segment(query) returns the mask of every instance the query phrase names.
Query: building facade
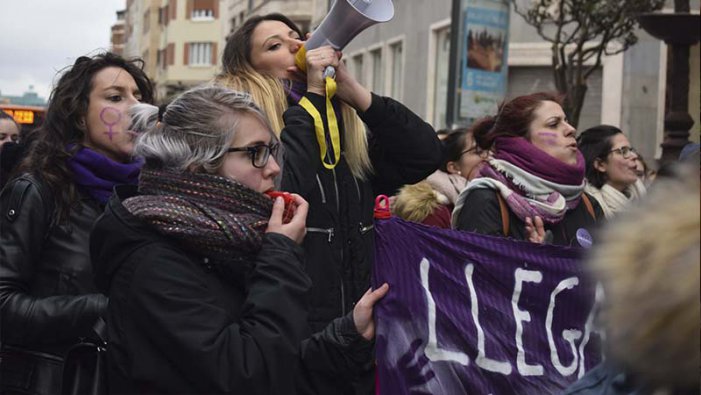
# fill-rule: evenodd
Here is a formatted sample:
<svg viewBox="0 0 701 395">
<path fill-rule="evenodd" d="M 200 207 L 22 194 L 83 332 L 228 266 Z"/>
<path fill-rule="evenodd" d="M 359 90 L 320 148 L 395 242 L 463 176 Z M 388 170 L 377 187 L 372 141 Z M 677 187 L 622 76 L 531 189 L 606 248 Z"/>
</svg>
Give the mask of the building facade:
<svg viewBox="0 0 701 395">
<path fill-rule="evenodd" d="M 117 22 L 111 26 L 111 47 L 110 51 L 116 54 L 120 55 L 124 55 L 125 31 L 125 18 L 126 10 L 122 10 L 117 12 Z"/>
<path fill-rule="evenodd" d="M 322 0 L 224 0 L 221 7 L 224 9 L 222 37 L 222 43 L 226 43 L 226 37 L 237 29 L 248 17 L 256 15 L 263 15 L 271 13 L 280 13 L 288 17 L 300 27 L 304 33 L 309 31 L 313 17 L 313 12 L 315 8 L 315 3 Z"/>
<path fill-rule="evenodd" d="M 146 73 L 154 80 L 158 97 L 162 100 L 166 100 L 191 87 L 211 81 L 218 69 L 219 55 L 222 48 L 221 39 L 220 6 L 223 0 L 127 0 L 127 6 L 125 10 L 125 30 L 124 57 L 139 57 L 144 60 Z"/>
<path fill-rule="evenodd" d="M 446 119 L 452 1 L 448 0 L 405 0 L 394 2 L 396 16 L 389 22 L 370 27 L 351 42 L 344 51 L 346 63 L 357 79 L 374 91 L 398 99 L 437 128 L 447 127 Z M 631 142 L 647 158 L 659 158 L 663 134 L 667 49 L 660 41 L 639 30 L 639 42 L 625 52 L 604 58 L 602 67 L 590 77 L 588 91 L 579 124 L 579 130 L 602 123 L 617 125 L 630 137 Z M 552 77 L 550 44 L 544 41 L 519 15 L 512 11 L 510 17 L 507 97 L 555 88 Z M 699 142 L 699 44 L 691 49 L 690 113 L 696 122 L 691 132 L 693 141 Z M 700 3 L 692 0 L 692 8 L 698 13 Z M 328 7 L 322 12 L 315 10 L 315 17 L 326 14 Z M 321 21 L 314 19 L 314 25 Z"/>
<path fill-rule="evenodd" d="M 211 80 L 219 70 L 226 38 L 250 16 L 277 12 L 287 15 L 306 32 L 319 25 L 335 0 L 128 0 L 124 22 L 124 55 L 141 56 L 146 60 L 148 74 L 156 81 L 159 98 L 166 98 L 194 85 Z M 403 0 L 394 2 L 395 15 L 392 21 L 370 27 L 353 40 L 344 51 L 344 61 L 358 80 L 375 92 L 398 99 L 429 122 L 437 129 L 455 125 L 446 125 L 449 64 L 451 49 L 451 18 L 452 0 Z M 632 143 L 647 158 L 659 157 L 663 131 L 668 50 L 665 44 L 639 30 L 639 42 L 625 52 L 604 58 L 601 67 L 589 78 L 589 88 L 578 126 L 579 130 L 602 123 L 617 125 L 628 134 Z M 510 15 L 507 97 L 555 88 L 552 76 L 550 46 L 513 10 Z M 699 44 L 691 48 L 690 113 L 696 122 L 690 133 L 692 141 L 699 141 Z M 692 12 L 699 12 L 699 0 L 692 0 Z M 670 12 L 674 3 L 670 0 L 665 11 Z"/>
</svg>

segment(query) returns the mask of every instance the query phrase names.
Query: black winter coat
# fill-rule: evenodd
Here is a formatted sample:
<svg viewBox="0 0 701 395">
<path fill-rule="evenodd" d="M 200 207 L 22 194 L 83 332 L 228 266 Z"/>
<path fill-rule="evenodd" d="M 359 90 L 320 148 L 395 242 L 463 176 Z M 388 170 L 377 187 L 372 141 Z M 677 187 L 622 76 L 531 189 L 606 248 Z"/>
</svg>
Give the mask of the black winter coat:
<svg viewBox="0 0 701 395">
<path fill-rule="evenodd" d="M 302 269 L 303 250 L 295 242 L 279 234 L 265 233 L 262 249 L 241 281 L 226 281 L 208 266 L 209 258 L 183 249 L 176 240 L 163 235 L 128 212 L 120 202 L 136 193 L 136 187 L 118 187 L 92 233 L 91 250 L 93 258 L 99 265 L 96 270 L 98 287 L 110 297 L 107 315 L 109 383 L 111 393 L 207 393 L 264 394 L 337 393 L 332 389 L 315 388 L 317 378 L 327 375 L 351 379 L 361 366 L 370 359 L 370 345 L 357 332 L 350 316 L 337 319 L 323 332 L 309 337 L 305 299 L 311 282 Z"/>
<path fill-rule="evenodd" d="M 2 211 L 0 218 L 0 313 L 2 354 L 0 387 L 5 391 L 20 389 L 53 394 L 60 391 L 62 360 L 69 347 L 77 343 L 79 337 L 91 335 L 92 326 L 106 308 L 107 299 L 96 291 L 93 281 L 93 272 L 89 254 L 89 233 L 95 220 L 102 211 L 98 203 L 90 198 L 84 196 L 70 212 L 69 221 L 56 225 L 54 219 L 54 204 L 46 186 L 30 175 L 24 175 L 11 181 L 0 193 L 0 204 Z"/>
<path fill-rule="evenodd" d="M 343 155 L 335 169 L 329 170 L 322 165 L 312 117 L 301 106 L 293 105 L 284 114 L 285 127 L 280 135 L 285 149 L 282 190 L 297 193 L 308 201 L 310 208 L 307 220 L 307 234 L 303 245 L 306 253 L 306 271 L 312 279 L 310 321 L 313 331 L 322 328 L 334 318 L 348 313 L 370 286 L 370 274 L 374 256 L 374 226 L 373 213 L 375 197 L 380 194 L 394 195 L 399 187 L 420 181 L 437 169 L 442 159 L 442 147 L 433 128 L 400 103 L 390 98 L 372 95 L 372 105 L 359 116 L 369 129 L 369 154 L 374 172 L 366 182 L 353 176 Z M 305 96 L 316 107 L 326 124 L 325 98 L 308 92 Z M 338 117 L 341 139 L 344 134 L 342 120 Z"/>
<path fill-rule="evenodd" d="M 502 218 L 497 193 L 494 189 L 483 188 L 472 191 L 466 198 L 462 209 L 458 215 L 457 229 L 491 235 L 504 236 Z M 591 236 L 597 228 L 597 222 L 604 219 L 603 211 L 594 198 L 588 197 L 593 207 L 596 220 L 588 211 L 583 201 L 575 208 L 566 212 L 564 219 L 555 225 L 545 224 L 545 230 L 551 232 L 553 238 L 550 244 L 566 246 L 580 246 L 577 240 L 577 231 L 581 228 L 586 229 Z M 509 237 L 519 240 L 527 240 L 525 228 L 525 223 L 509 209 Z"/>
</svg>

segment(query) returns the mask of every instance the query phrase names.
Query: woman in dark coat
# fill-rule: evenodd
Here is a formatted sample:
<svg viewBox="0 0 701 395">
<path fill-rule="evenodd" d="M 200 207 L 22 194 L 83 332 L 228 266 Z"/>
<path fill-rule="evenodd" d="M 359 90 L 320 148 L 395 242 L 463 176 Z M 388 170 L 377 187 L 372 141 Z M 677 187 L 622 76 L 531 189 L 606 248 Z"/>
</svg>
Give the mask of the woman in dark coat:
<svg viewBox="0 0 701 395">
<path fill-rule="evenodd" d="M 250 93 L 268 115 L 285 148 L 285 165 L 282 176 L 282 190 L 300 194 L 311 204 L 306 226 L 308 233 L 303 246 L 307 255 L 306 270 L 312 280 L 310 323 L 315 330 L 322 328 L 335 317 L 346 314 L 369 286 L 374 244 L 373 217 L 374 199 L 379 194 L 394 195 L 401 186 L 418 182 L 434 172 L 442 162 L 442 148 L 433 128 L 400 103 L 390 98 L 375 95 L 356 81 L 340 60 L 340 53 L 327 46 L 306 52 L 306 76 L 295 65 L 295 56 L 304 43 L 302 32 L 289 18 L 279 14 L 251 17 L 229 37 L 223 56 L 223 71 L 216 81 L 220 84 Z M 339 142 L 334 142 L 330 131 L 326 102 L 326 84 L 322 73 L 327 66 L 335 66 L 337 91 L 332 100 L 333 114 L 339 125 Z M 323 131 L 316 131 L 313 114 L 318 115 L 323 122 Z"/>
<path fill-rule="evenodd" d="M 83 337 L 90 336 L 94 325 L 106 307 L 107 299 L 95 289 L 88 242 L 89 232 L 116 184 L 136 183 L 141 163 L 132 159 L 134 133 L 129 130 L 128 108 L 141 101 L 153 102 L 152 84 L 141 68 L 141 63 L 127 61 L 114 54 L 108 53 L 91 57 L 81 57 L 62 75 L 52 93 L 44 122 L 40 129 L 33 133 L 33 143 L 27 156 L 15 172 L 16 176 L 0 193 L 0 278 L 1 366 L 0 393 L 56 394 L 61 392 L 63 360 L 69 348 Z"/>
<path fill-rule="evenodd" d="M 283 203 L 280 197 L 274 203 L 264 193 L 273 191 L 280 168 L 275 157 L 280 145 L 264 115 L 245 94 L 217 86 L 188 90 L 166 107 L 159 121 L 158 108 L 144 104 L 134 108 L 135 127 L 146 132 L 137 140 L 136 153 L 146 159 L 137 187 L 118 188 L 91 236 L 91 252 L 97 267 L 98 287 L 111 298 L 107 312 L 109 384 L 111 393 L 201 393 L 266 394 L 333 393 L 338 391 L 318 388 L 316 383 L 323 375 L 350 381 L 371 358 L 371 341 L 374 337 L 372 306 L 388 291 L 386 285 L 370 293 L 368 289 L 350 314 L 333 321 L 325 330 L 310 337 L 307 321 L 307 293 L 311 284 L 303 269 L 303 251 L 300 245 L 305 235 L 305 220 L 309 205 L 298 195 L 294 195 L 292 220 L 283 222 Z"/>
<path fill-rule="evenodd" d="M 569 246 L 578 245 L 589 247 L 592 242 L 591 233 L 598 219 L 603 218 L 603 214 L 596 201 L 585 194 L 585 161 L 578 149 L 575 137 L 576 130 L 568 122 L 557 97 L 547 93 L 537 93 L 518 97 L 502 105 L 497 116 L 484 118 L 476 123 L 472 128 L 475 139 L 480 148 L 492 151 L 493 155 L 480 170 L 479 177 L 470 182 L 467 188 L 462 191 L 452 215 L 453 228 L 486 234 L 504 236 L 520 240 Z"/>
</svg>

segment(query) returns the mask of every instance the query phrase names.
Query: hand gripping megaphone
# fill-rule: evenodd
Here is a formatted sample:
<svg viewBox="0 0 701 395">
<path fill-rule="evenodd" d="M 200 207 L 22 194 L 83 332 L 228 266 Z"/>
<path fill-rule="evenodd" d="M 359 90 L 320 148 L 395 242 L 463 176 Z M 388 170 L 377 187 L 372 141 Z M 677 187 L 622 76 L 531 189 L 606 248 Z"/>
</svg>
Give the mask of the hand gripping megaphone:
<svg viewBox="0 0 701 395">
<path fill-rule="evenodd" d="M 394 15 L 394 8 L 391 0 L 336 0 L 328 13 L 322 22 L 296 54 L 295 60 L 297 68 L 306 73 L 306 51 L 330 44 L 335 50 L 341 50 L 355 37 L 366 28 L 375 24 L 390 21 Z M 336 118 L 330 101 L 336 90 L 334 67 L 328 66 L 323 73 L 326 81 L 326 106 L 330 137 L 333 146 L 334 156 L 333 162 L 329 163 L 325 160 L 327 150 L 323 124 L 320 115 L 314 106 L 306 99 L 301 100 L 299 104 L 314 118 L 317 140 L 320 146 L 322 164 L 329 169 L 333 169 L 340 159 L 340 140 Z"/>
<path fill-rule="evenodd" d="M 296 64 L 303 71 L 306 67 L 305 57 L 306 51 L 330 44 L 335 50 L 341 50 L 355 37 L 369 26 L 391 20 L 394 15 L 394 8 L 391 0 L 336 0 L 330 11 L 319 26 L 305 43 L 303 49 L 296 54 Z"/>
</svg>

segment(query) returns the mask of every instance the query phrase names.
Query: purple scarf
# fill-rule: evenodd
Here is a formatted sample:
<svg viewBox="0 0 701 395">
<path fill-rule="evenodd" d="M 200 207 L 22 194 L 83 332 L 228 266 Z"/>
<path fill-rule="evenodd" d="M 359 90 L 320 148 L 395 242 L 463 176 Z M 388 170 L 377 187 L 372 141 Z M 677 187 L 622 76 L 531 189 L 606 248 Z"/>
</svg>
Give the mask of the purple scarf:
<svg viewBox="0 0 701 395">
<path fill-rule="evenodd" d="M 554 224 L 560 222 L 568 210 L 575 208 L 579 204 L 584 187 L 585 162 L 581 153 L 577 151 L 577 162 L 574 166 L 567 164 L 551 156 L 520 137 L 502 137 L 495 139 L 495 155 L 479 170 L 479 178 L 472 180 L 459 196 L 452 217 L 453 226 L 457 225 L 457 218 L 468 195 L 475 189 L 487 188 L 496 190 L 504 199 L 510 210 L 522 220 L 539 215 L 545 223 Z"/>
<path fill-rule="evenodd" d="M 576 165 L 569 165 L 551 156 L 535 146 L 523 138 L 515 137 L 500 137 L 495 139 L 494 150 L 494 158 L 508 162 L 518 167 L 535 176 L 557 184 L 570 185 L 581 185 L 584 178 L 585 172 L 585 160 L 580 151 L 577 151 L 577 161 Z"/>
<path fill-rule="evenodd" d="M 114 186 L 122 184 L 137 184 L 140 171 L 143 164 L 143 160 L 139 159 L 129 163 L 121 163 L 114 161 L 103 155 L 87 147 L 83 147 L 66 161 L 73 174 L 73 180 L 80 189 L 102 204 L 106 204 L 113 191 Z M 67 147 L 70 150 L 72 146 Z"/>
<path fill-rule="evenodd" d="M 288 98 L 292 103 L 297 104 L 302 98 L 307 91 L 307 84 L 303 82 L 288 80 L 282 82 Z M 334 96 L 331 101 L 337 118 L 339 118 L 341 113 L 340 103 L 338 99 Z"/>
</svg>

